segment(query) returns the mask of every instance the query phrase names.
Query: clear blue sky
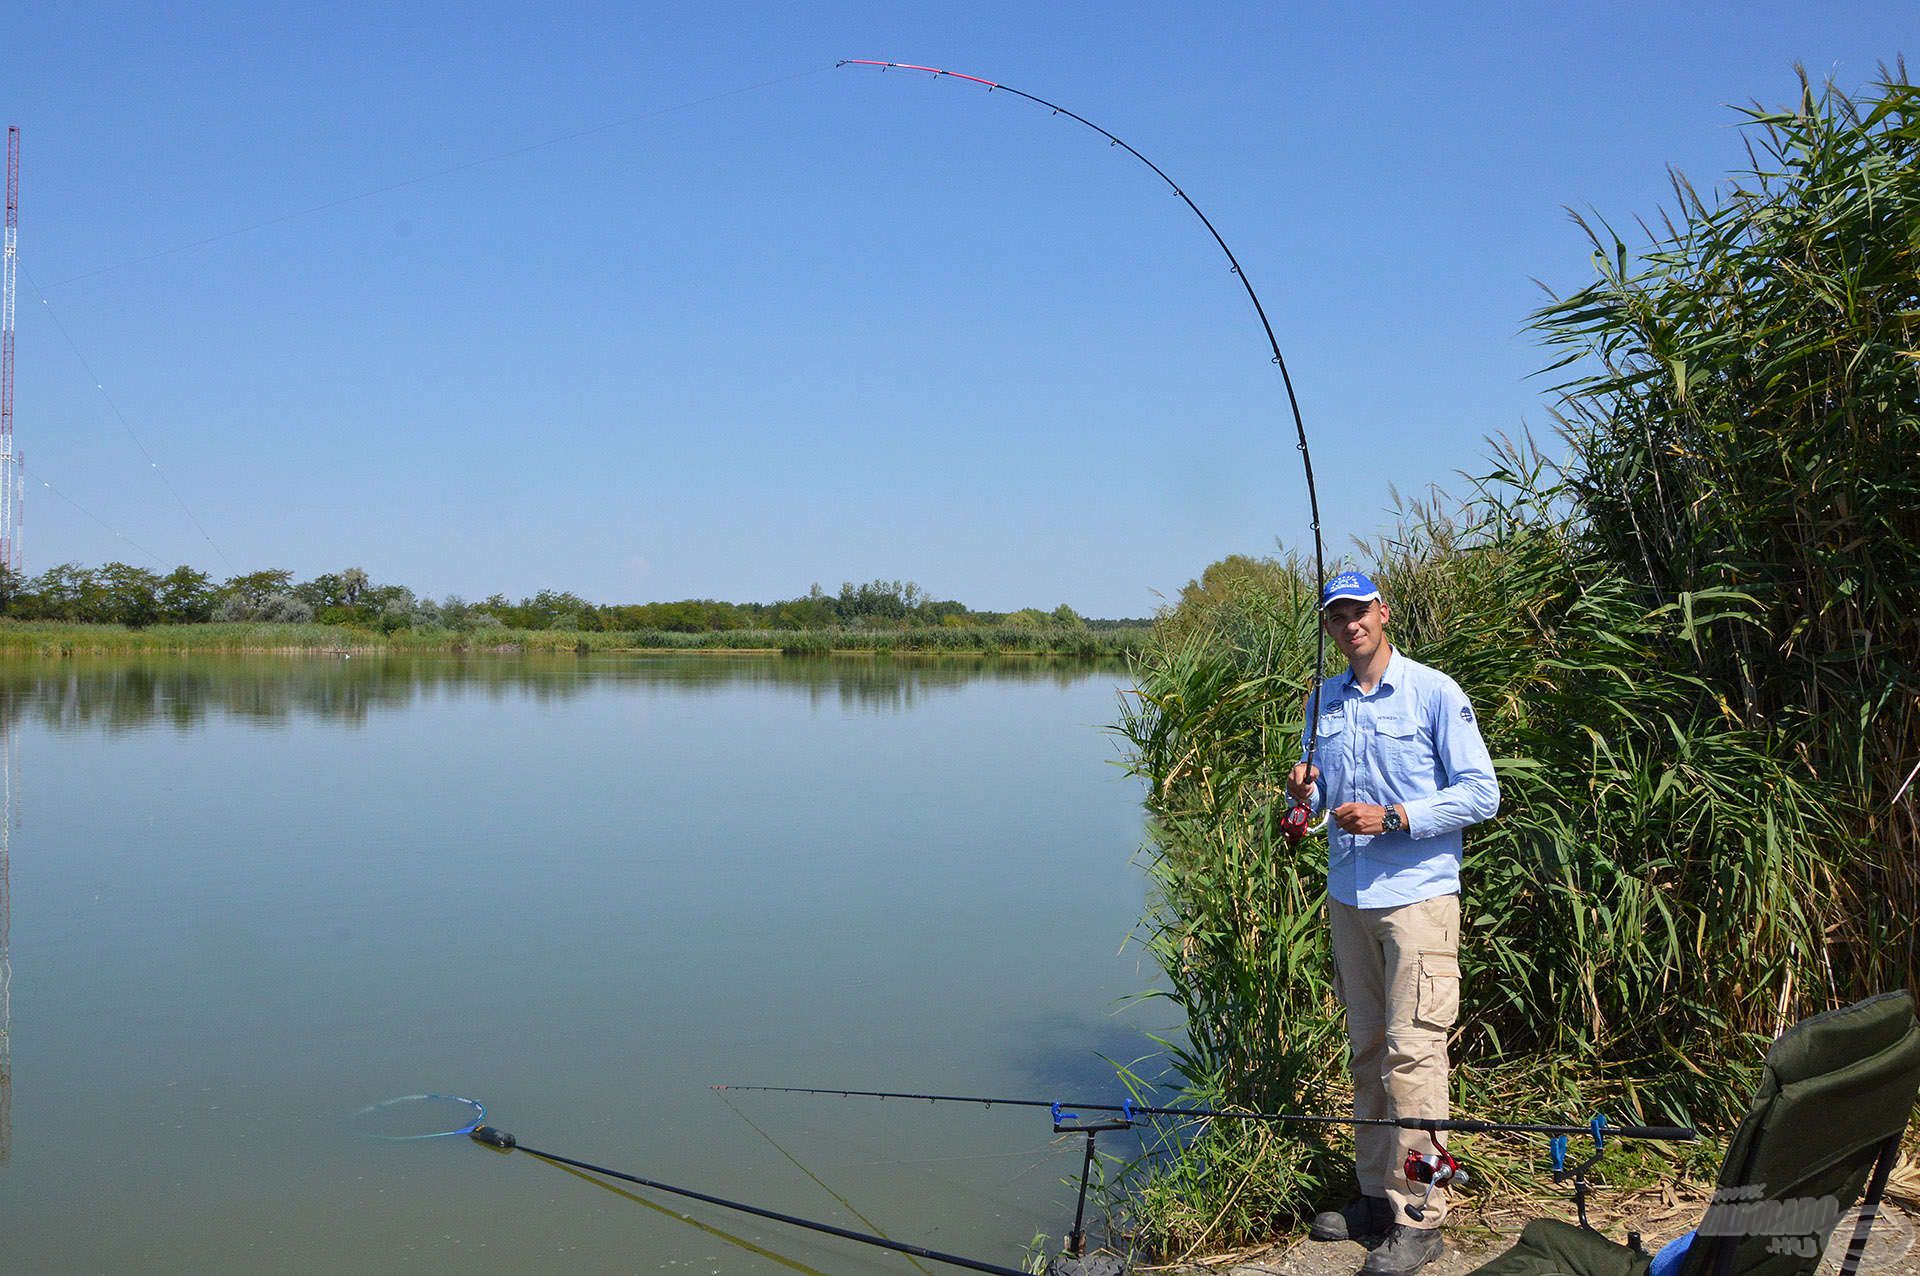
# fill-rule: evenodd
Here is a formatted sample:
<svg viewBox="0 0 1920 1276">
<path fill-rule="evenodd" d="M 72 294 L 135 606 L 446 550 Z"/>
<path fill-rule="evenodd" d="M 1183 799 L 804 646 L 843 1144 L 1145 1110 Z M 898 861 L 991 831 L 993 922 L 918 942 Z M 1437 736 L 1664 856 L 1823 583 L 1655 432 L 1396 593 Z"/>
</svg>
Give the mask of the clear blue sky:
<svg viewBox="0 0 1920 1276">
<path fill-rule="evenodd" d="M 842 580 L 902 577 L 983 608 L 1069 603 L 1089 615 L 1139 615 L 1223 553 L 1307 544 L 1305 493 L 1282 398 L 1252 312 L 1203 229 L 1151 174 L 1089 133 L 1007 94 L 831 64 L 863 56 L 948 66 L 1057 100 L 1127 139 L 1184 185 L 1233 244 L 1273 317 L 1306 411 L 1331 551 L 1385 526 L 1391 498 L 1475 467 L 1488 433 L 1544 424 L 1542 354 L 1522 329 L 1539 289 L 1583 282 L 1587 256 L 1563 206 L 1592 207 L 1626 226 L 1665 200 L 1667 164 L 1711 181 L 1743 158 L 1730 102 L 1789 99 L 1794 61 L 1858 87 L 1913 40 L 1915 9 L 1907 3 L 1236 6 L 969 4 L 485 6 L 15 6 L 6 22 L 0 116 L 24 130 L 16 436 L 28 462 L 27 565 L 148 559 L 40 485 L 46 481 L 169 565 L 287 567 L 304 576 L 353 564 L 433 595 L 567 588 L 601 601 L 784 597 Z M 193 519 L 150 468 L 106 398 L 163 466 Z M 33 287 L 39 285 L 106 391 L 97 390 Z"/>
</svg>

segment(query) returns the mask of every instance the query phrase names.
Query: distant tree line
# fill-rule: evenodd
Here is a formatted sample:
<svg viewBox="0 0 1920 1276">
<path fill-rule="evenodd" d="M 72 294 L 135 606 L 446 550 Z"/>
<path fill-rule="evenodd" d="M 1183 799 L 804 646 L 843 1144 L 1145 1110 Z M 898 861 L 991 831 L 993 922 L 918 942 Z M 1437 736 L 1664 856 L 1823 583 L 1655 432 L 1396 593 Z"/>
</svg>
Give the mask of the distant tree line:
<svg viewBox="0 0 1920 1276">
<path fill-rule="evenodd" d="M 475 602 L 451 595 L 437 601 L 398 584 L 375 584 L 364 569 L 353 567 L 296 583 L 292 571 L 263 569 L 220 581 L 185 564 L 165 574 L 115 561 L 93 569 L 66 562 L 28 579 L 0 565 L 0 616 L 25 620 L 118 624 L 130 627 L 224 621 L 340 624 L 391 633 L 402 629 L 466 631 L 489 628 L 532 630 L 714 632 L 733 630 L 871 630 L 1005 626 L 1051 630 L 1106 629 L 1148 624 L 1147 620 L 1086 620 L 1064 603 L 1048 612 L 1031 608 L 1009 613 L 976 611 L 957 601 L 935 599 L 915 583 L 891 580 L 844 584 L 833 594 L 816 584 L 802 597 L 770 603 L 735 603 L 708 599 L 600 605 L 567 591 L 544 590 L 516 602 L 499 593 Z"/>
</svg>

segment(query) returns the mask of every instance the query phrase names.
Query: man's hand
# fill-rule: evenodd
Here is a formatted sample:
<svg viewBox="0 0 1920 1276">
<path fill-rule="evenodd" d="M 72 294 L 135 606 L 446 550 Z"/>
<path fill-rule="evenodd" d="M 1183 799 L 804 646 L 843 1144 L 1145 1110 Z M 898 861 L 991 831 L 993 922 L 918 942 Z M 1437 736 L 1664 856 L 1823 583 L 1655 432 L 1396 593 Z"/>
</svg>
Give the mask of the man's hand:
<svg viewBox="0 0 1920 1276">
<path fill-rule="evenodd" d="M 1382 834 L 1385 830 L 1384 819 L 1387 807 L 1365 803 L 1349 802 L 1337 807 L 1332 813 L 1334 821 L 1340 829 L 1349 833 L 1373 836 Z"/>
<path fill-rule="evenodd" d="M 1311 800 L 1313 786 L 1320 776 L 1319 767 L 1310 767 L 1305 763 L 1299 763 L 1292 768 L 1286 785 L 1288 795 L 1296 801 L 1304 803 Z"/>
</svg>

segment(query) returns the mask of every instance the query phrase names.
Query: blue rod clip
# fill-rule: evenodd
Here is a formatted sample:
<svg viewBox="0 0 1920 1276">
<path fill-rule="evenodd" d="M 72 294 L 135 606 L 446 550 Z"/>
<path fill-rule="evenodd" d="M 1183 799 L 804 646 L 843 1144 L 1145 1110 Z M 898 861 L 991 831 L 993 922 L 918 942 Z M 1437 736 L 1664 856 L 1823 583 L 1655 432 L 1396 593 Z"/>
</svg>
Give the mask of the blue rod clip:
<svg viewBox="0 0 1920 1276">
<path fill-rule="evenodd" d="M 1594 1141 L 1596 1153 L 1603 1151 L 1606 1123 L 1605 1114 L 1595 1114 L 1590 1123 L 1590 1127 Z"/>
<path fill-rule="evenodd" d="M 1565 1171 L 1566 1155 L 1569 1143 L 1568 1136 L 1560 1135 L 1550 1139 L 1550 1150 L 1552 1169 L 1557 1172 Z"/>
</svg>

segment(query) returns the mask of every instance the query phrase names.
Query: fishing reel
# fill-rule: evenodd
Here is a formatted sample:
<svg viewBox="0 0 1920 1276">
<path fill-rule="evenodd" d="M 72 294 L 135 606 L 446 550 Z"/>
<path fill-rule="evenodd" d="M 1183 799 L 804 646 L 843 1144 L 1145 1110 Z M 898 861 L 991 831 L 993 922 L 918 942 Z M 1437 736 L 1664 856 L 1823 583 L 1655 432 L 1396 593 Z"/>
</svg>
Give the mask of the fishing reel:
<svg viewBox="0 0 1920 1276">
<path fill-rule="evenodd" d="M 1311 832 L 1312 813 L 1311 809 L 1305 802 L 1295 801 L 1280 822 L 1280 830 L 1290 846 L 1296 845 Z"/>
<path fill-rule="evenodd" d="M 1426 1210 L 1435 1191 L 1455 1184 L 1463 1186 L 1470 1182 L 1467 1170 L 1439 1143 L 1436 1136 L 1433 1141 L 1435 1150 L 1424 1154 L 1416 1148 L 1409 1148 L 1403 1167 L 1404 1177 L 1415 1187 L 1424 1184 L 1427 1189 L 1419 1204 L 1408 1204 L 1405 1208 L 1406 1215 L 1417 1222 L 1426 1218 Z"/>
</svg>

